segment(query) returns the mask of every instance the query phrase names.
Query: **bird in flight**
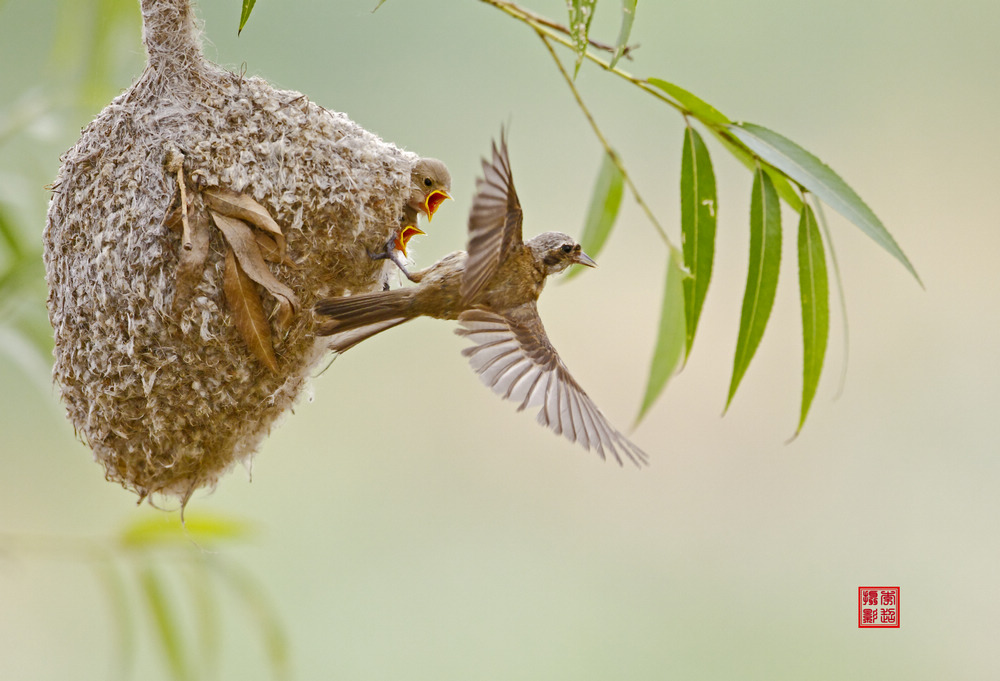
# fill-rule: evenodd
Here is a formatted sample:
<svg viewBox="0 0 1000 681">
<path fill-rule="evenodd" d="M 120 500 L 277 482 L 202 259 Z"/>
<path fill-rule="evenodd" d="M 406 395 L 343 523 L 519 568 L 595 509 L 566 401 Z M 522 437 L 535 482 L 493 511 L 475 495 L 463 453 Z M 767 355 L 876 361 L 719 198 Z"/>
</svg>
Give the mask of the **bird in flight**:
<svg viewBox="0 0 1000 681">
<path fill-rule="evenodd" d="M 604 415 L 570 374 L 545 332 L 536 304 L 547 277 L 576 264 L 592 267 L 596 264 L 573 238 L 560 232 L 546 232 L 524 242 L 522 235 L 523 214 L 513 182 L 505 135 L 501 131 L 500 144 L 492 143 L 492 161 L 482 160 L 483 177 L 477 180 L 477 190 L 469 216 L 467 250 L 451 253 L 426 269 L 406 274 L 417 286 L 320 300 L 314 310 L 327 319 L 319 324 L 316 334 L 329 337 L 329 348 L 340 354 L 373 335 L 420 316 L 459 320 L 458 333 L 474 343 L 462 351 L 482 381 L 501 397 L 518 403 L 518 411 L 538 407 L 538 422 L 603 457 L 612 457 L 621 465 L 626 458 L 638 466 L 649 462 L 646 454 L 609 423 Z"/>
</svg>

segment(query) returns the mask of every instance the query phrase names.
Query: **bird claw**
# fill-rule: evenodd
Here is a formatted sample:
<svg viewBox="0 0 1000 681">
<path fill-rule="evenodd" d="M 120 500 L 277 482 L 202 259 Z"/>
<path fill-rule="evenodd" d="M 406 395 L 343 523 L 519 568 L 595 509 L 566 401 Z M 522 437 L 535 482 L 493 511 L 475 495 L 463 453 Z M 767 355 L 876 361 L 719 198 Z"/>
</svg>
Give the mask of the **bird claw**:
<svg viewBox="0 0 1000 681">
<path fill-rule="evenodd" d="M 371 259 L 376 260 L 390 259 L 409 280 L 413 282 L 418 282 L 420 278 L 415 278 L 413 274 L 409 271 L 403 258 L 400 253 L 395 247 L 396 237 L 394 236 L 389 239 L 381 252 L 373 253 L 369 251 L 368 253 Z"/>
</svg>

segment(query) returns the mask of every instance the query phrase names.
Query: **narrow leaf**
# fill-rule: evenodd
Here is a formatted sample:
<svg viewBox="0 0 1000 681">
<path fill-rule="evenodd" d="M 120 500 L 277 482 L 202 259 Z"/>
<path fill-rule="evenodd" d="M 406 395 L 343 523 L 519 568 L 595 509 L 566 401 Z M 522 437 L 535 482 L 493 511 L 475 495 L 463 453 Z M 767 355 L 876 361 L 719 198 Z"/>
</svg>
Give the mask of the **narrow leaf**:
<svg viewBox="0 0 1000 681">
<path fill-rule="evenodd" d="M 255 4 L 256 0 L 243 0 L 240 21 L 238 31 L 238 35 L 241 33 L 249 18 Z"/>
<path fill-rule="evenodd" d="M 278 263 L 294 269 L 298 267 L 297 263 L 288 257 L 287 253 L 282 254 L 274 239 L 262 232 L 255 230 L 253 233 L 262 256 L 266 262 Z"/>
<path fill-rule="evenodd" d="M 730 119 L 720 112 L 713 106 L 687 90 L 673 83 L 657 78 L 650 78 L 645 81 L 663 91 L 680 105 L 689 113 L 699 120 L 706 124 L 726 125 L 731 123 Z"/>
<path fill-rule="evenodd" d="M 221 626 L 218 603 L 206 560 L 203 558 L 194 562 L 185 573 L 186 581 L 190 592 L 197 628 L 196 641 L 204 678 L 219 678 L 218 666 L 221 649 Z"/>
<path fill-rule="evenodd" d="M 252 353 L 273 372 L 277 372 L 278 368 L 270 333 L 270 328 L 261 303 L 259 294 L 252 281 L 243 271 L 230 248 L 226 252 L 224 279 L 224 293 L 236 327 L 244 341 Z"/>
<path fill-rule="evenodd" d="M 254 236 L 262 256 L 266 262 L 281 263 L 281 256 L 276 243 L 272 238 L 261 232 L 255 230 Z"/>
<path fill-rule="evenodd" d="M 203 210 L 198 210 L 189 215 L 189 225 L 192 248 L 188 250 L 181 246 L 175 281 L 175 290 L 172 309 L 174 315 L 179 315 L 187 305 L 194 293 L 195 289 L 202 279 L 209 250 L 210 226 L 208 214 Z"/>
<path fill-rule="evenodd" d="M 274 677 L 278 679 L 286 679 L 290 677 L 289 664 L 289 646 L 286 634 L 274 607 L 264 596 L 264 590 L 248 571 L 237 565 L 216 557 L 207 564 L 216 571 L 220 578 L 244 603 L 258 627 Z"/>
<path fill-rule="evenodd" d="M 622 0 L 622 21 L 615 52 L 609 66 L 613 69 L 624 53 L 626 49 L 634 20 L 638 0 Z"/>
<path fill-rule="evenodd" d="M 21 244 L 21 238 L 12 222 L 8 219 L 5 211 L 0 208 L 0 241 L 3 245 L 3 249 L 8 252 L 12 260 L 22 257 L 24 250 Z"/>
<path fill-rule="evenodd" d="M 373 13 L 379 9 L 386 0 L 379 0 L 372 12 Z"/>
<path fill-rule="evenodd" d="M 118 672 L 115 678 L 124 679 L 131 678 L 137 646 L 132 610 L 125 581 L 109 555 L 103 555 L 92 563 L 96 574 L 107 596 L 107 600 L 111 607 L 117 641 L 118 655 Z"/>
<path fill-rule="evenodd" d="M 119 541 L 123 547 L 137 549 L 180 544 L 189 545 L 192 541 L 199 545 L 215 543 L 219 541 L 231 541 L 246 538 L 252 534 L 252 528 L 244 521 L 223 516 L 199 514 L 187 517 L 183 524 L 175 517 L 160 514 L 143 517 L 128 524 L 119 535 Z"/>
<path fill-rule="evenodd" d="M 682 254 L 677 250 L 671 248 L 668 258 L 664 292 L 657 340 L 651 364 L 650 373 L 643 401 L 636 422 L 640 421 L 661 393 L 669 380 L 678 368 L 684 353 L 686 333 L 685 322 L 684 288 L 682 283 L 686 276 L 681 265 Z"/>
<path fill-rule="evenodd" d="M 203 192 L 208 205 L 213 211 L 227 217 L 241 220 L 269 234 L 274 240 L 279 250 L 280 255 L 279 262 L 285 258 L 286 248 L 286 242 L 284 234 L 279 226 L 264 207 L 248 195 L 221 188 L 211 188 Z"/>
<path fill-rule="evenodd" d="M 34 383 L 45 395 L 49 394 L 51 387 L 51 330 L 46 329 L 48 335 L 44 338 L 24 319 L 11 320 L 0 318 L 0 357 L 6 356 L 11 360 L 11 365 L 16 367 Z M 0 291 L 0 296 L 5 295 Z M 43 310 L 44 306 L 38 305 Z"/>
<path fill-rule="evenodd" d="M 727 409 L 751 360 L 755 353 L 762 337 L 773 305 L 780 265 L 781 247 L 781 231 L 779 199 L 769 176 L 763 169 L 758 167 L 753 186 L 750 221 L 750 255 L 747 284 L 743 304 L 732 378 L 726 405 Z"/>
<path fill-rule="evenodd" d="M 578 73 L 587 50 L 590 26 L 597 0 L 569 0 L 567 4 L 569 13 L 568 25 L 570 30 L 570 36 L 577 52 L 577 58 L 575 63 L 574 78 Z"/>
<path fill-rule="evenodd" d="M 711 278 L 714 256 L 717 216 L 716 185 L 710 157 L 702 139 L 696 130 L 688 126 L 685 132 L 682 156 L 681 183 L 681 218 L 684 264 L 690 275 L 683 281 L 686 324 L 686 356 L 690 354 L 704 300 Z"/>
<path fill-rule="evenodd" d="M 730 134 L 724 129 L 709 128 L 709 132 L 725 146 L 727 150 L 749 170 L 755 173 L 757 166 L 762 164 L 744 144 Z M 765 171 L 769 176 L 779 196 L 783 200 L 796 212 L 801 212 L 802 204 L 801 197 L 788 179 L 779 171 L 764 164 Z"/>
<path fill-rule="evenodd" d="M 141 587 L 163 650 L 164 655 L 174 678 L 182 681 L 191 678 L 191 670 L 183 646 L 179 624 L 161 580 L 151 566 L 145 566 L 139 574 Z"/>
<path fill-rule="evenodd" d="M 624 177 L 610 154 L 605 154 L 593 191 L 581 240 L 583 251 L 595 259 L 603 248 L 616 220 L 622 200 L 624 187 Z M 579 274 L 583 267 L 573 267 L 565 279 L 573 277 Z"/>
<path fill-rule="evenodd" d="M 914 267 L 878 218 L 856 193 L 828 166 L 819 159 L 795 143 L 779 134 L 760 126 L 748 123 L 728 125 L 729 131 L 766 162 L 779 170 L 814 194 L 857 226 L 906 267 L 918 282 L 923 285 Z"/>
<path fill-rule="evenodd" d="M 803 333 L 803 387 L 800 419 L 796 432 L 800 432 L 805 421 L 815 394 L 822 370 L 829 332 L 829 297 L 827 271 L 823 243 L 814 213 L 806 202 L 801 213 L 798 231 L 798 252 L 799 280 Z"/>
</svg>

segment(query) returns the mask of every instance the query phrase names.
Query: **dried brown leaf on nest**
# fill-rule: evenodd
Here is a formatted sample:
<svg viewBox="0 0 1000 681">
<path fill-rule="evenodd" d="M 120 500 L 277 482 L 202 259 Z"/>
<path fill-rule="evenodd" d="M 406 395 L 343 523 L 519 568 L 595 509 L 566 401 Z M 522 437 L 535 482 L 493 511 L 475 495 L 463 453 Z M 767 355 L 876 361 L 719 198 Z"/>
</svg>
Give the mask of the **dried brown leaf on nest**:
<svg viewBox="0 0 1000 681">
<path fill-rule="evenodd" d="M 212 210 L 210 214 L 213 220 L 224 236 L 245 274 L 262 286 L 279 302 L 279 318 L 291 317 L 299 306 L 298 298 L 290 288 L 276 279 L 267 266 L 257 240 L 248 224 L 242 220 L 224 215 Z"/>
<path fill-rule="evenodd" d="M 249 196 L 220 187 L 205 189 L 203 194 L 210 209 L 224 215 L 244 221 L 269 234 L 277 245 L 279 256 L 277 262 L 281 262 L 285 259 L 286 251 L 286 242 L 285 237 L 280 227 L 263 206 Z"/>
<path fill-rule="evenodd" d="M 274 239 L 259 231 L 254 231 L 254 235 L 258 246 L 265 261 L 269 262 L 282 264 L 293 268 L 297 265 L 286 254 L 282 254 Z"/>
<path fill-rule="evenodd" d="M 273 372 L 278 372 L 277 362 L 273 349 L 269 324 L 263 309 L 259 294 L 254 283 L 241 268 L 235 256 L 232 248 L 227 248 L 226 252 L 223 288 L 235 325 L 252 353 Z"/>
</svg>

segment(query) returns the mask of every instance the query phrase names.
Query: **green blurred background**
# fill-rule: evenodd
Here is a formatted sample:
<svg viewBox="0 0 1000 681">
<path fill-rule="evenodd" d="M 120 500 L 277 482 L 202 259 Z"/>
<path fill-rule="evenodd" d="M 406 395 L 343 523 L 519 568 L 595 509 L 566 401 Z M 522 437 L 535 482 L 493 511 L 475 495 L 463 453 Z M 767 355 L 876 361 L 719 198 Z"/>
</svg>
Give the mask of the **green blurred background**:
<svg viewBox="0 0 1000 681">
<path fill-rule="evenodd" d="M 834 323 L 824 379 L 802 436 L 786 445 L 797 423 L 802 361 L 792 214 L 787 212 L 784 263 L 771 325 L 726 418 L 722 418 L 746 273 L 750 175 L 712 141 L 721 204 L 716 269 L 692 358 L 633 436 L 654 460 L 649 470 L 618 469 L 547 432 L 482 387 L 468 368 L 449 324 L 423 319 L 365 344 L 334 363 L 287 420 L 266 440 L 249 474 L 237 467 L 212 494 L 197 494 L 188 510 L 243 517 L 259 528 L 256 540 L 223 551 L 251 571 L 282 615 L 297 678 L 392 679 L 994 679 L 1000 677 L 1000 587 L 997 582 L 1000 457 L 1000 284 L 995 265 L 998 252 L 1000 5 L 995 0 L 944 2 L 881 0 L 640 3 L 632 40 L 643 45 L 625 69 L 685 85 L 735 119 L 761 123 L 797 141 L 836 169 L 878 214 L 920 271 L 926 290 L 852 225 L 829 211 L 850 313 L 850 364 L 842 398 L 834 400 L 844 351 L 840 323 Z M 238 0 L 202 0 L 207 57 L 301 92 L 406 149 L 444 159 L 453 172 L 454 197 L 414 248 L 420 265 L 460 247 L 479 161 L 502 122 L 510 122 L 511 157 L 529 235 L 552 228 L 579 234 L 602 152 L 541 44 L 528 28 L 475 0 L 390 0 L 373 15 L 374 1 L 262 0 L 237 40 Z M 0 146 L 0 202 L 36 241 L 43 227 L 48 183 L 81 127 L 143 68 L 137 4 L 126 0 L 0 2 L 0 101 L 6 121 L 22 110 L 32 122 Z M 539 304 L 550 335 L 577 378 L 614 423 L 627 427 L 637 412 L 654 343 L 666 253 L 629 196 L 599 267 L 563 287 L 553 282 Z M 142 513 L 131 494 L 108 483 L 64 417 L 42 361 L 0 357 L 0 532 L 22 536 L 108 536 Z M 107 679 L 115 667 L 114 622 L 106 597 L 80 562 L 15 551 L 0 543 L 0 679 Z M 625 83 L 584 65 L 578 85 L 661 221 L 678 237 L 681 118 Z M 256 630 L 237 606 L 226 608 L 221 678 L 269 678 Z M 901 629 L 858 630 L 855 599 L 860 585 L 901 585 Z M 153 639 L 142 635 L 133 677 L 167 678 Z M 591 35 L 612 42 L 617 34 L 618 3 L 602 1 Z M 109 36 L 107 58 L 84 59 L 95 34 Z M 562 0 L 532 0 L 531 8 L 562 20 Z M 95 63 L 105 76 L 86 80 Z"/>
</svg>

